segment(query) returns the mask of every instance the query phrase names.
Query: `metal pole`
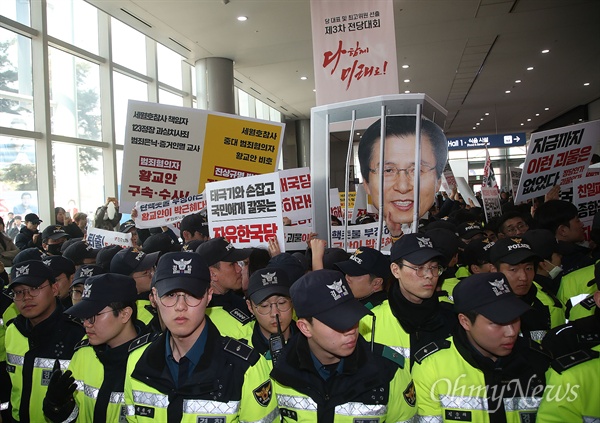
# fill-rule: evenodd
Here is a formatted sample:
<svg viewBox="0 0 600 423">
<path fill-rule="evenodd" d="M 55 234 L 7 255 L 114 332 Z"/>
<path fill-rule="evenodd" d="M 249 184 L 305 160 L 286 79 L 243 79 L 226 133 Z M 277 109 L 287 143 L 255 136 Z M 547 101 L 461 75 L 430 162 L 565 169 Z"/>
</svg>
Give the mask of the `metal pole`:
<svg viewBox="0 0 600 423">
<path fill-rule="evenodd" d="M 386 133 L 386 105 L 381 105 L 381 114 L 380 119 L 381 123 L 380 136 L 379 167 L 378 165 L 379 173 L 377 176 L 379 179 L 379 191 L 378 195 L 379 213 L 379 217 L 377 239 L 377 250 L 381 250 L 381 244 L 383 227 L 383 223 L 385 218 L 385 214 L 383 198 L 384 186 L 384 175 L 383 171 L 384 163 L 384 157 Z"/>
<path fill-rule="evenodd" d="M 414 191 L 412 233 L 416 233 L 418 227 L 419 211 L 420 203 L 419 205 L 420 193 L 420 178 L 421 156 L 421 130 L 422 108 L 422 104 L 417 104 L 416 109 L 415 139 L 415 170 L 413 188 Z"/>
<path fill-rule="evenodd" d="M 326 209 L 327 213 L 326 217 L 327 227 L 327 245 L 330 246 L 332 245 L 331 232 L 331 217 L 330 184 L 330 120 L 330 116 L 328 113 L 325 118 L 326 137 L 325 160 L 326 166 L 325 166 L 326 192 Z M 315 227 L 315 223 L 313 223 L 313 228 Z"/>
<path fill-rule="evenodd" d="M 344 221 L 344 231 L 343 240 L 346 252 L 348 249 L 348 241 L 347 237 L 348 225 L 348 207 L 349 201 L 348 201 L 350 185 L 349 176 L 349 169 L 352 157 L 353 137 L 355 125 L 356 117 L 356 110 L 352 110 L 352 117 L 350 133 L 349 137 L 347 155 L 346 159 L 345 180 L 345 203 L 344 208 L 345 212 Z"/>
</svg>

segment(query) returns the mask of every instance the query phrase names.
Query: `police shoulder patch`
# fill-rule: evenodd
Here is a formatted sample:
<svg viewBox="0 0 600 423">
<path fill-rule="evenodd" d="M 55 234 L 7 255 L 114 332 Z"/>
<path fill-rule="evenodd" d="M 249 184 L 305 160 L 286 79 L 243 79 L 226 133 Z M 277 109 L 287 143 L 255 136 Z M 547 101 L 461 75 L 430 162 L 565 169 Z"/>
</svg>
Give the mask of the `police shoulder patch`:
<svg viewBox="0 0 600 423">
<path fill-rule="evenodd" d="M 137 338 L 132 341 L 129 346 L 128 352 L 132 352 L 134 350 L 154 341 L 154 340 L 160 336 L 160 334 L 156 333 L 148 333 Z"/>
<path fill-rule="evenodd" d="M 269 379 L 253 390 L 253 395 L 258 404 L 264 407 L 268 406 L 271 400 L 272 396 L 272 384 L 270 379 Z"/>
<path fill-rule="evenodd" d="M 400 368 L 404 368 L 405 364 L 405 359 L 403 355 L 398 352 L 387 346 L 384 346 L 381 355 L 391 361 L 398 365 Z"/>
<path fill-rule="evenodd" d="M 85 338 L 75 345 L 74 349 L 75 351 L 83 347 L 89 346 L 90 345 L 89 340 L 88 338 Z"/>
<path fill-rule="evenodd" d="M 600 357 L 600 353 L 596 351 L 592 350 L 581 350 L 559 357 L 552 361 L 551 365 L 553 369 L 559 373 L 561 373 L 564 371 L 577 365 L 588 361 Z"/>
<path fill-rule="evenodd" d="M 254 349 L 247 344 L 238 340 L 229 337 L 224 347 L 224 350 L 246 361 L 248 361 Z"/>
<path fill-rule="evenodd" d="M 403 392 L 403 396 L 408 405 L 412 407 L 415 407 L 416 403 L 416 393 L 414 383 L 411 379 L 411 381 Z"/>
<path fill-rule="evenodd" d="M 421 364 L 424 359 L 429 356 L 439 351 L 450 347 L 450 342 L 446 340 L 431 342 L 420 349 L 414 354 L 414 358 L 417 363 Z"/>
<path fill-rule="evenodd" d="M 244 324 L 248 323 L 253 320 L 253 316 L 248 314 L 244 312 L 238 308 L 234 308 L 234 309 L 228 311 L 230 315 L 241 323 Z"/>
<path fill-rule="evenodd" d="M 579 304 L 587 310 L 591 310 L 592 308 L 596 306 L 593 295 L 590 295 L 585 299 L 579 303 Z"/>
</svg>

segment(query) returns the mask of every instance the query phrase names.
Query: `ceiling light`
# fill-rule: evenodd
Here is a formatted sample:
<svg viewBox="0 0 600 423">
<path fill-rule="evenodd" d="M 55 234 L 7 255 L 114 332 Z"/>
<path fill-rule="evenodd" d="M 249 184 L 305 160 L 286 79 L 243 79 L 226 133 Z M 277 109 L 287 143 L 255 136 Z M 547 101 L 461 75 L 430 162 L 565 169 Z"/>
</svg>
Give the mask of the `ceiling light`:
<svg viewBox="0 0 600 423">
<path fill-rule="evenodd" d="M 521 83 L 521 80 L 515 80 L 515 83 Z"/>
<path fill-rule="evenodd" d="M 478 122 L 477 121 L 476 126 L 479 126 L 480 124 L 480 122 Z"/>
<path fill-rule="evenodd" d="M 245 16 L 239 16 L 238 15 L 237 20 L 243 22 L 248 20 L 249 19 Z"/>
<path fill-rule="evenodd" d="M 519 124 L 522 126 L 524 126 L 524 123 Z"/>
<path fill-rule="evenodd" d="M 547 107 L 543 110 L 547 111 L 550 109 Z"/>
<path fill-rule="evenodd" d="M 528 118 L 527 121 L 529 122 L 533 119 L 530 118 Z"/>
<path fill-rule="evenodd" d="M 541 51 L 543 55 L 544 54 L 548 53 L 551 51 L 549 49 L 545 49 Z"/>
<path fill-rule="evenodd" d="M 591 83 L 587 82 L 582 85 L 586 86 L 589 86 L 590 84 Z"/>
<path fill-rule="evenodd" d="M 477 128 L 475 127 L 471 128 L 474 130 Z"/>
<path fill-rule="evenodd" d="M 480 121 L 483 121 L 484 119 L 485 118 L 480 118 Z"/>
<path fill-rule="evenodd" d="M 410 93 L 410 90 L 405 90 L 404 94 L 405 93 L 407 94 Z"/>
<path fill-rule="evenodd" d="M 409 68 L 409 65 L 406 64 L 401 66 L 403 67 L 401 68 L 405 69 Z"/>
<path fill-rule="evenodd" d="M 487 112 L 486 111 L 485 116 L 489 116 L 489 112 Z"/>
<path fill-rule="evenodd" d="M 356 135 L 359 136 L 360 134 L 360 132 L 356 132 Z"/>
<path fill-rule="evenodd" d="M 510 90 L 506 90 L 505 93 L 507 94 L 512 92 Z"/>
<path fill-rule="evenodd" d="M 307 77 L 305 76 L 301 76 L 300 79 L 303 80 L 307 80 Z"/>
<path fill-rule="evenodd" d="M 536 117 L 541 115 L 538 113 L 535 114 Z"/>
<path fill-rule="evenodd" d="M 405 78 L 404 83 L 409 83 L 410 81 L 410 79 L 406 79 Z"/>
<path fill-rule="evenodd" d="M 534 69 L 534 67 L 527 67 L 527 70 L 530 71 Z"/>
<path fill-rule="evenodd" d="M 313 92 L 316 92 L 316 89 L 313 89 Z"/>
</svg>

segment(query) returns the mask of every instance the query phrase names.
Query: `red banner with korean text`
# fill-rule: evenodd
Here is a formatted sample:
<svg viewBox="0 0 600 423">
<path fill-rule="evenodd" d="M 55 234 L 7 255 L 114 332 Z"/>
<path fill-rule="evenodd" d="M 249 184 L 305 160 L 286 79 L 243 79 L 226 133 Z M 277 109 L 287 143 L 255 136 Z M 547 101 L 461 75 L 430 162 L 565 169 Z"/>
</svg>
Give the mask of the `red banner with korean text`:
<svg viewBox="0 0 600 423">
<path fill-rule="evenodd" d="M 320 105 L 379 95 L 399 93 L 393 5 L 393 0 L 356 0 L 350 1 L 328 0 L 311 0 L 311 13 L 316 96 L 316 104 Z"/>
</svg>

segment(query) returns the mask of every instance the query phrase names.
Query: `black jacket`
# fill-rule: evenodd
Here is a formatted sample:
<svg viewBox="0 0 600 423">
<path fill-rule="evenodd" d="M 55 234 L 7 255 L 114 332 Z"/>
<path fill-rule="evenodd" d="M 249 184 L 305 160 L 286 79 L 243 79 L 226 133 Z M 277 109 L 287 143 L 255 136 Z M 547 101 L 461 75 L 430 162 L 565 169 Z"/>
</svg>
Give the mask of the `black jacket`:
<svg viewBox="0 0 600 423">
<path fill-rule="evenodd" d="M 42 248 L 42 238 L 40 234 L 36 243 L 33 242 L 33 235 L 39 233 L 39 231 L 34 232 L 30 230 L 24 226 L 16 237 L 15 240 L 15 244 L 21 251 L 25 249 L 35 247 Z"/>
</svg>

